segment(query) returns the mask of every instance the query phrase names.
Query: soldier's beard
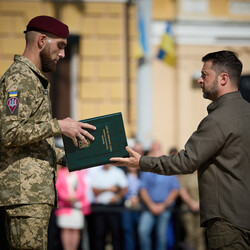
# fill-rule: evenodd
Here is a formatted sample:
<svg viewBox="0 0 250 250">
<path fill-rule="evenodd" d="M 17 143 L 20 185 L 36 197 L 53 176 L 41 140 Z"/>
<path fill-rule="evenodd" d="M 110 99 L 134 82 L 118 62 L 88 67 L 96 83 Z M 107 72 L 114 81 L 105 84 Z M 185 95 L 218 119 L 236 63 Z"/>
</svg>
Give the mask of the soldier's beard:
<svg viewBox="0 0 250 250">
<path fill-rule="evenodd" d="M 57 62 L 51 58 L 49 48 L 48 46 L 45 46 L 43 50 L 40 52 L 40 56 L 42 71 L 46 73 L 48 72 L 52 72 L 56 70 L 56 66 Z"/>
</svg>

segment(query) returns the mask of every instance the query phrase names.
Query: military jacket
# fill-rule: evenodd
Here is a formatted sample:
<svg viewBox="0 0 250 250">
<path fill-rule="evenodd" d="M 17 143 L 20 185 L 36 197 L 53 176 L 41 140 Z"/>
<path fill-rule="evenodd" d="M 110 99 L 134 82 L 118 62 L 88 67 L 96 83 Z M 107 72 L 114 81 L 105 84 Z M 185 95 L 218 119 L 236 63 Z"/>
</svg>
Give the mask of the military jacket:
<svg viewBox="0 0 250 250">
<path fill-rule="evenodd" d="M 56 175 L 56 166 L 60 161 L 64 155 L 63 151 L 55 147 L 53 137 L 60 134 L 61 130 L 57 120 L 52 118 L 51 105 L 49 93 L 49 82 L 41 72 L 25 57 L 16 55 L 13 63 L 0 80 L 0 147 L 0 206 L 6 206 L 20 204 L 26 204 L 45 203 L 55 205 L 56 199 L 55 181 Z"/>
<path fill-rule="evenodd" d="M 250 230 L 250 150 L 250 104 L 244 100 L 239 92 L 231 92 L 220 97 L 208 106 L 208 115 L 202 120 L 197 129 L 192 135 L 187 142 L 184 149 L 175 155 L 158 157 L 159 158 L 145 157 L 141 157 L 140 162 L 140 166 L 143 171 L 148 171 L 157 173 L 170 175 L 177 174 L 187 174 L 192 173 L 198 169 L 198 178 L 200 207 L 201 225 L 206 227 L 206 223 L 209 219 L 218 218 L 224 219 L 237 226 Z"/>
</svg>

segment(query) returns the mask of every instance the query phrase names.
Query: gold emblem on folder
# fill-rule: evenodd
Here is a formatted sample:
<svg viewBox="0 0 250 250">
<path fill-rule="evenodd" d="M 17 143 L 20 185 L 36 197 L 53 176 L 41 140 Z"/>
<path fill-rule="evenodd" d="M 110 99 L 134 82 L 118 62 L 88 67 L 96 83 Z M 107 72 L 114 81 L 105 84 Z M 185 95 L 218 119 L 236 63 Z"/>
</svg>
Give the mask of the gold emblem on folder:
<svg viewBox="0 0 250 250">
<path fill-rule="evenodd" d="M 81 149 L 86 148 L 90 146 L 90 142 L 89 139 L 85 139 L 87 140 L 87 144 L 86 144 L 82 141 L 78 141 L 78 147 Z"/>
</svg>

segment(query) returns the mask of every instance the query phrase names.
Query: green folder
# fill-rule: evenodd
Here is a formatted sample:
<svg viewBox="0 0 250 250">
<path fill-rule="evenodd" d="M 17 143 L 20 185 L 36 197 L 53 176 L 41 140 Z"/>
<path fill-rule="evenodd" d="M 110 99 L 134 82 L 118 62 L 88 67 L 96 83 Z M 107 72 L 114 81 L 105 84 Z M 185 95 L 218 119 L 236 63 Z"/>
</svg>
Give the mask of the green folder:
<svg viewBox="0 0 250 250">
<path fill-rule="evenodd" d="M 67 164 L 69 171 L 73 171 L 111 163 L 113 163 L 108 160 L 112 157 L 128 157 L 129 155 L 125 148 L 127 145 L 127 141 L 123 121 L 121 112 L 115 113 L 83 120 L 79 121 L 81 122 L 88 123 L 95 126 L 97 130 L 87 130 L 95 137 L 94 141 L 87 139 L 88 143 L 87 145 L 78 139 L 78 147 L 75 146 L 71 138 L 63 135 L 62 137 L 67 160 Z"/>
</svg>

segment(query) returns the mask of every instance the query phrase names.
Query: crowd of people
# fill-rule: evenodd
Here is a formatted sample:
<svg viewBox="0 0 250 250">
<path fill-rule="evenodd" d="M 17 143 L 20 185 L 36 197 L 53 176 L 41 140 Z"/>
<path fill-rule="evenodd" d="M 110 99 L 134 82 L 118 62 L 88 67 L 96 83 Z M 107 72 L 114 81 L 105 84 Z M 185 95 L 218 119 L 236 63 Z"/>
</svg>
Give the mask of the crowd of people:
<svg viewBox="0 0 250 250">
<path fill-rule="evenodd" d="M 195 175 L 188 177 L 183 181 L 176 176 L 166 176 L 143 172 L 133 168 L 123 168 L 108 164 L 106 165 L 78 171 L 70 172 L 64 167 L 59 167 L 56 185 L 58 196 L 59 209 L 54 210 L 49 229 L 48 249 L 81 250 L 102 250 L 106 249 L 121 250 L 164 250 L 169 249 L 202 250 L 206 249 L 204 233 L 200 228 L 199 215 L 198 187 Z M 138 153 L 153 156 L 159 156 L 163 154 L 161 144 L 155 141 L 148 152 L 144 151 L 141 143 L 137 142 L 133 147 Z M 171 149 L 170 155 L 178 151 Z"/>
</svg>

